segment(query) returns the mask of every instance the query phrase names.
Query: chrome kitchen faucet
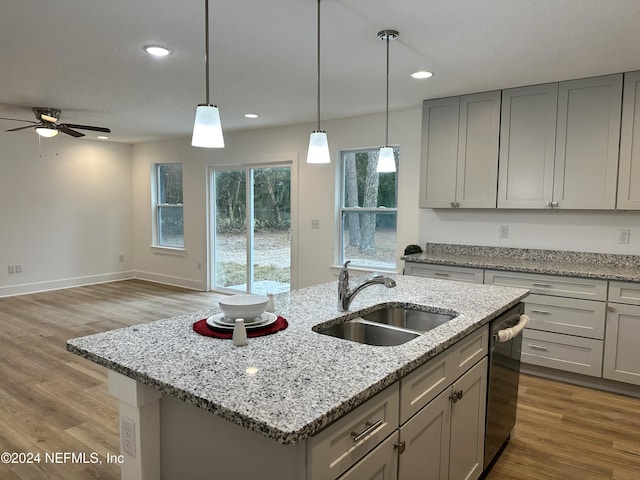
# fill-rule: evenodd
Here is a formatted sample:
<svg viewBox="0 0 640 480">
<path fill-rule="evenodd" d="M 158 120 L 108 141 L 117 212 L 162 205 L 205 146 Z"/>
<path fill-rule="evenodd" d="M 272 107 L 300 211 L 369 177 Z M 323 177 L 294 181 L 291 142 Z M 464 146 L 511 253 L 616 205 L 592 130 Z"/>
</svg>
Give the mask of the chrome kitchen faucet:
<svg viewBox="0 0 640 480">
<path fill-rule="evenodd" d="M 350 291 L 348 266 L 351 261 L 346 261 L 343 266 L 340 273 L 338 283 L 338 309 L 341 311 L 347 311 L 351 302 L 356 295 L 365 288 L 374 285 L 381 284 L 388 288 L 392 288 L 396 286 L 396 282 L 392 278 L 380 275 L 374 275 L 366 280 Z"/>
</svg>

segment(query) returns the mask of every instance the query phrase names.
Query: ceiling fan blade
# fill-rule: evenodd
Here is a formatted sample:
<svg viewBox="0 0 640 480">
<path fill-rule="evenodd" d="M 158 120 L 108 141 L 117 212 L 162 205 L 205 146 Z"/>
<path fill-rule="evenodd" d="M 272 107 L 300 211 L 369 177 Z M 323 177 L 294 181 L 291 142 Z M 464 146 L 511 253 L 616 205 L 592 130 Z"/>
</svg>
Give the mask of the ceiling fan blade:
<svg viewBox="0 0 640 480">
<path fill-rule="evenodd" d="M 66 134 L 77 138 L 85 136 L 83 133 L 73 130 L 67 125 L 62 124 L 57 126 L 58 130 L 61 131 Z"/>
<path fill-rule="evenodd" d="M 41 114 L 40 116 L 43 121 L 45 121 L 56 124 L 55 123 L 59 120 L 55 117 L 51 116 L 45 114 Z"/>
<path fill-rule="evenodd" d="M 66 126 L 64 127 L 79 129 L 88 130 L 106 133 L 111 133 L 111 130 L 109 128 L 92 126 L 87 125 L 71 124 L 60 124 L 60 126 Z"/>
<path fill-rule="evenodd" d="M 16 121 L 34 124 L 34 125 L 39 123 L 41 122 L 35 122 L 35 121 L 19 119 L 4 117 L 0 117 L 0 120 L 5 120 Z"/>
<path fill-rule="evenodd" d="M 11 129 L 5 130 L 5 132 L 13 132 L 31 128 L 33 128 L 36 126 L 32 125 L 26 125 L 28 126 L 24 126 Z"/>
</svg>

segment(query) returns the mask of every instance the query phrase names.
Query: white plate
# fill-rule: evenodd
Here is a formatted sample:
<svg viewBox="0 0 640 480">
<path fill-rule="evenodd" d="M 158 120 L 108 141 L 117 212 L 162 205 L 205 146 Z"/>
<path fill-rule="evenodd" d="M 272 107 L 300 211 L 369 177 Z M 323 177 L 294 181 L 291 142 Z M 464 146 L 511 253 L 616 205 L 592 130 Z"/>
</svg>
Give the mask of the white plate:
<svg viewBox="0 0 640 480">
<path fill-rule="evenodd" d="M 247 330 L 265 327 L 274 323 L 278 317 L 274 313 L 264 312 L 260 317 L 250 322 L 245 322 L 245 326 Z M 206 323 L 210 326 L 215 328 L 231 330 L 236 326 L 224 318 L 224 315 L 221 313 L 208 317 Z"/>
</svg>

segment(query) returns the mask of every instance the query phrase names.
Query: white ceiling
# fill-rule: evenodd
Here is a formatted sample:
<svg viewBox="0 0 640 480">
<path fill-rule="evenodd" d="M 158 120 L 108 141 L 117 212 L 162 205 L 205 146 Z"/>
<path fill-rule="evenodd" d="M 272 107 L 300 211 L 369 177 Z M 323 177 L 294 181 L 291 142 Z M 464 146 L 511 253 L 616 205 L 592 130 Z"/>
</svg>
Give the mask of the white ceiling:
<svg viewBox="0 0 640 480">
<path fill-rule="evenodd" d="M 640 0 L 322 0 L 322 119 L 331 119 L 385 111 L 385 45 L 377 37 L 377 31 L 390 27 L 400 31 L 399 39 L 391 42 L 390 109 L 417 108 L 423 99 L 640 69 Z M 205 102 L 204 45 L 204 0 L 0 0 L 0 116 L 35 120 L 30 107 L 39 106 L 61 108 L 63 122 L 111 127 L 111 140 L 130 143 L 190 135 L 196 104 Z M 316 0 L 210 0 L 211 101 L 220 107 L 224 131 L 316 122 Z M 143 44 L 162 43 L 173 50 L 173 54 L 162 59 L 151 58 L 142 51 Z M 409 77 L 417 69 L 427 69 L 436 73 L 432 79 L 418 81 Z M 21 126 L 16 122 L 0 120 L 0 130 Z M 242 117 L 245 112 L 259 112 L 261 118 L 251 121 Z M 30 130 L 1 135 L 34 135 Z"/>
</svg>

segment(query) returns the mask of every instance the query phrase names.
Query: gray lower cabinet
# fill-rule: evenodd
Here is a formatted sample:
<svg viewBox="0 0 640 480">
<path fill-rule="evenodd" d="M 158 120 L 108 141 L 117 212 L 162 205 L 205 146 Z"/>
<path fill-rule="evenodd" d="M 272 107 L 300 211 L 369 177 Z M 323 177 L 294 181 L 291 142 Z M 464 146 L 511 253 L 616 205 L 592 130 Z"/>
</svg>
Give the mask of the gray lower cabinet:
<svg viewBox="0 0 640 480">
<path fill-rule="evenodd" d="M 400 441 L 406 445 L 404 453 L 400 457 L 399 480 L 408 480 L 421 478 L 437 480 L 454 479 L 477 479 L 482 472 L 483 466 L 487 369 L 487 358 L 485 357 L 452 385 L 440 394 L 400 428 Z"/>
<path fill-rule="evenodd" d="M 388 438 L 374 449 L 338 479 L 341 480 L 398 480 L 398 454 L 396 445 L 398 434 L 396 433 Z"/>
<path fill-rule="evenodd" d="M 485 283 L 527 288 L 533 293 L 524 299 L 526 313 L 531 319 L 523 334 L 521 362 L 589 376 L 601 377 L 602 373 L 603 343 L 605 328 L 607 281 L 594 279 L 487 270 L 485 274 Z"/>
<path fill-rule="evenodd" d="M 640 385 L 640 351 L 637 340 L 640 336 L 640 285 L 626 282 L 611 282 L 610 286 L 609 297 L 610 302 L 608 306 L 603 371 L 603 377 L 614 380 L 633 384 Z"/>
</svg>

